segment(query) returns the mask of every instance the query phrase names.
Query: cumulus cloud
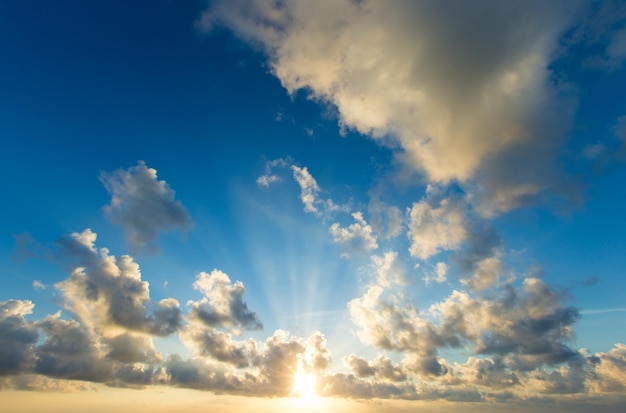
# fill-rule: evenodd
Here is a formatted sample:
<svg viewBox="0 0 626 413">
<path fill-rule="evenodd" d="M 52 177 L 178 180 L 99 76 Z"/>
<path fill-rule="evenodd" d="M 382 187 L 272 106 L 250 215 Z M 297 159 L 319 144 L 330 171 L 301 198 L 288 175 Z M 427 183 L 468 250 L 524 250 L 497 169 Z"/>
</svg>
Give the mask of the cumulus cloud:
<svg viewBox="0 0 626 413">
<path fill-rule="evenodd" d="M 367 377 L 374 376 L 383 380 L 395 382 L 400 382 L 407 379 L 407 375 L 402 366 L 394 363 L 388 358 L 384 356 L 378 356 L 371 364 L 364 359 L 359 357 L 354 354 L 352 354 L 345 358 L 344 359 L 344 363 L 351 367 L 358 377 Z"/>
<path fill-rule="evenodd" d="M 564 306 L 562 296 L 538 278 L 526 278 L 519 289 L 510 285 L 505 288 L 502 295 L 496 299 L 474 298 L 463 292 L 455 291 L 445 300 L 432 306 L 430 311 L 441 317 L 441 332 L 445 335 L 453 335 L 468 342 L 475 353 L 508 356 L 510 365 L 517 369 L 526 370 L 540 366 L 558 364 L 579 356 L 578 352 L 570 348 L 567 343 L 573 338 L 573 324 L 579 316 L 577 308 Z"/>
<path fill-rule="evenodd" d="M 412 256 L 422 259 L 427 259 L 441 251 L 457 249 L 467 236 L 466 204 L 457 197 L 448 197 L 441 199 L 429 196 L 428 198 L 413 204 L 409 211 L 410 218 L 408 236 L 411 242 L 409 251 Z M 429 195 L 436 191 L 433 187 L 429 187 Z"/>
<path fill-rule="evenodd" d="M 517 374 L 508 367 L 501 357 L 487 358 L 483 358 L 469 357 L 467 362 L 456 366 L 456 373 L 463 383 L 474 386 L 479 386 L 494 389 L 498 389 L 509 388 L 513 386 L 518 385 L 520 381 Z"/>
<path fill-rule="evenodd" d="M 280 2 L 259 0 L 252 2 L 214 1 L 198 22 L 206 32 L 218 25 L 227 26 L 237 35 L 265 52 L 273 72 L 290 93 L 304 88 L 314 98 L 335 106 L 342 124 L 391 147 L 400 146 L 398 156 L 434 182 L 466 181 L 482 170 L 499 170 L 501 179 L 493 179 L 484 195 L 501 201 L 489 205 L 494 209 L 512 208 L 523 198 L 535 196 L 545 184 L 537 175 L 525 173 L 515 165 L 482 162 L 512 148 L 530 162 L 532 151 L 546 153 L 541 163 L 550 163 L 552 146 L 559 144 L 567 120 L 557 114 L 567 112 L 566 104 L 559 99 L 548 66 L 558 45 L 559 36 L 573 20 L 575 8 L 568 2 L 527 2 L 517 5 L 488 2 L 465 4 L 432 1 L 416 3 L 405 0 L 391 7 L 381 2 Z M 540 167 L 544 173 L 550 172 L 549 168 Z"/>
<path fill-rule="evenodd" d="M 109 254 L 108 248 L 95 248 L 96 234 L 88 229 L 80 233 L 74 233 L 69 237 L 62 238 L 59 243 L 69 256 L 77 260 L 80 265 L 74 268 L 69 278 L 54 285 L 62 293 L 65 307 L 78 316 L 82 323 L 90 329 L 100 331 L 107 334 L 114 334 L 122 330 L 129 330 L 162 336 L 166 336 L 178 330 L 182 323 L 182 312 L 177 301 L 173 299 L 164 299 L 156 303 L 150 301 L 148 281 L 142 281 L 139 266 L 129 255 L 123 255 L 118 258 Z"/>
<path fill-rule="evenodd" d="M 397 251 L 389 251 L 380 256 L 372 256 L 371 258 L 373 266 L 373 271 L 376 277 L 375 284 L 386 288 L 391 288 L 391 287 L 404 284 L 406 280 L 406 276 L 405 269 L 402 262 L 399 260 Z"/>
<path fill-rule="evenodd" d="M 441 348 L 465 348 L 476 354 L 493 356 L 503 360 L 510 371 L 529 371 L 546 365 L 550 366 L 572 361 L 580 357 L 580 353 L 569 347 L 568 342 L 573 338 L 573 324 L 579 317 L 577 308 L 563 305 L 564 297 L 537 278 L 526 278 L 520 286 L 506 285 L 500 293 L 493 291 L 489 295 L 473 297 L 466 292 L 454 291 L 448 298 L 431 306 L 427 314 L 421 313 L 414 305 L 395 293 L 392 285 L 379 281 L 378 275 L 362 297 L 352 300 L 348 305 L 353 322 L 360 328 L 358 334 L 362 341 L 379 349 L 399 352 L 407 355 L 403 367 L 417 375 L 445 376 L 452 373 L 449 363 L 438 355 Z"/>
<path fill-rule="evenodd" d="M 158 370 L 156 364 L 162 360 L 149 337 L 128 332 L 117 336 L 108 338 L 89 330 L 75 320 L 61 318 L 60 312 L 46 316 L 42 321 L 29 322 L 22 317 L 31 313 L 34 306 L 30 301 L 11 300 L 0 304 L 0 376 L 12 376 L 3 384 L 11 388 L 25 390 L 51 390 L 60 391 L 75 390 L 83 386 L 73 384 L 66 380 L 79 380 L 127 386 L 147 385 L 156 381 Z"/>
<path fill-rule="evenodd" d="M 346 227 L 342 227 L 337 223 L 333 223 L 329 230 L 333 237 L 334 242 L 344 245 L 347 249 L 348 253 L 366 253 L 378 248 L 376 236 L 373 233 L 372 228 L 365 220 L 361 212 L 356 212 L 352 214 L 352 216 L 356 222 Z"/>
<path fill-rule="evenodd" d="M 438 262 L 435 266 L 434 274 L 427 276 L 423 278 L 427 284 L 433 281 L 441 284 L 447 281 L 448 265 L 444 262 Z"/>
<path fill-rule="evenodd" d="M 221 332 L 213 328 L 209 328 L 193 323 L 190 326 L 181 332 L 181 337 L 188 346 L 196 349 L 197 356 L 207 357 L 214 360 L 230 364 L 238 368 L 248 367 L 252 358 L 256 353 L 256 343 L 252 340 L 240 341 L 235 341 L 230 333 Z"/>
<path fill-rule="evenodd" d="M 139 335 L 127 332 L 114 337 L 104 339 L 104 343 L 108 346 L 107 358 L 124 363 L 138 363 L 155 364 L 161 361 L 161 356 L 156 350 L 150 337 L 143 335 Z"/>
<path fill-rule="evenodd" d="M 395 297 L 386 295 L 384 289 L 378 285 L 372 285 L 363 297 L 353 300 L 348 305 L 353 322 L 360 328 L 358 335 L 363 342 L 383 350 L 390 350 L 410 354 L 412 359 L 407 363 L 409 369 L 418 374 L 438 376 L 446 374 L 447 369 L 437 355 L 437 351 L 439 347 L 460 345 L 459 338 L 454 335 L 445 336 L 440 333 L 438 328 L 423 317 L 417 308 L 410 304 L 399 305 Z"/>
<path fill-rule="evenodd" d="M 0 302 L 0 376 L 15 374 L 19 373 L 32 367 L 35 359 L 32 349 L 33 344 L 38 340 L 39 336 L 38 332 L 35 326 L 24 318 L 24 316 L 32 313 L 34 305 L 31 301 L 23 300 L 11 300 Z"/>
<path fill-rule="evenodd" d="M 239 281 L 232 283 L 228 275 L 216 269 L 210 273 L 200 272 L 194 283 L 194 288 L 203 293 L 205 297 L 199 302 L 190 301 L 191 308 L 188 318 L 200 321 L 207 326 L 232 327 L 232 328 L 241 327 L 253 330 L 262 329 L 262 324 L 255 313 L 250 311 L 243 299 L 246 287 Z"/>
<path fill-rule="evenodd" d="M 166 363 L 166 368 L 170 383 L 179 386 L 219 391 L 227 390 L 231 393 L 264 396 L 288 396 L 293 386 L 295 374 L 299 371 L 304 371 L 322 376 L 330 361 L 330 354 L 326 347 L 326 339 L 319 333 L 314 333 L 306 339 L 291 336 L 286 331 L 278 330 L 263 342 L 256 342 L 252 340 L 234 341 L 231 335 L 206 327 L 183 331 L 183 337 L 197 349 L 198 344 L 204 344 L 197 353 L 198 358 L 183 360 L 177 356 L 170 357 Z"/>
<path fill-rule="evenodd" d="M 100 179 L 111 196 L 111 202 L 104 207 L 105 214 L 112 222 L 123 227 L 126 232 L 126 239 L 133 248 L 138 248 L 156 241 L 160 232 L 173 230 L 178 228 L 185 229 L 189 228 L 192 223 L 188 213 L 181 203 L 175 199 L 175 194 L 167 182 L 158 179 L 156 169 L 150 168 L 141 160 L 137 166 L 131 167 L 126 170 L 121 169 L 111 173 L 102 173 Z"/>
<path fill-rule="evenodd" d="M 626 389 L 626 345 L 622 344 L 616 344 L 614 348 L 607 352 L 594 354 L 590 359 L 593 367 L 592 374 L 589 379 L 589 385 L 592 390 L 599 393 L 605 393 L 624 392 Z"/>
<path fill-rule="evenodd" d="M 415 203 L 408 211 L 409 219 L 407 236 L 410 242 L 409 252 L 413 256 L 422 260 L 427 260 L 442 252 L 450 252 L 450 263 L 456 267 L 458 276 L 469 289 L 478 291 L 494 287 L 501 280 L 504 270 L 500 257 L 502 253 L 502 240 L 494 228 L 482 217 L 475 213 L 468 200 L 468 196 L 458 188 L 445 188 L 429 185 L 423 199 Z M 448 264 L 441 262 L 436 264 L 435 276 L 427 275 L 424 279 L 428 282 L 435 280 L 440 283 L 447 279 Z"/>
<path fill-rule="evenodd" d="M 109 380 L 113 373 L 113 365 L 104 361 L 105 350 L 93 335 L 74 320 L 63 320 L 58 315 L 46 317 L 39 325 L 46 337 L 46 341 L 36 348 L 38 358 L 35 372 L 50 377 L 78 380 L 85 380 L 97 382 L 104 382 Z"/>
</svg>

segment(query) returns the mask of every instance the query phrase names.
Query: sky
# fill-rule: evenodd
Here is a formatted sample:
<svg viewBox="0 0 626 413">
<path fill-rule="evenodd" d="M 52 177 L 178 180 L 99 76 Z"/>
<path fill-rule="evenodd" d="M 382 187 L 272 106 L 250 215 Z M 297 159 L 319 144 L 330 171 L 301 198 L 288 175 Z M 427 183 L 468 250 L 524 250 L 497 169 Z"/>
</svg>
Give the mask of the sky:
<svg viewBox="0 0 626 413">
<path fill-rule="evenodd" d="M 55 1 L 0 1 L 0 190 L 4 212 L 0 218 L 0 399 L 15 412 L 70 411 L 283 411 L 566 412 L 617 412 L 626 402 L 626 186 L 626 6 L 623 1 L 388 1 L 162 0 L 122 2 L 63 0 Z"/>
</svg>

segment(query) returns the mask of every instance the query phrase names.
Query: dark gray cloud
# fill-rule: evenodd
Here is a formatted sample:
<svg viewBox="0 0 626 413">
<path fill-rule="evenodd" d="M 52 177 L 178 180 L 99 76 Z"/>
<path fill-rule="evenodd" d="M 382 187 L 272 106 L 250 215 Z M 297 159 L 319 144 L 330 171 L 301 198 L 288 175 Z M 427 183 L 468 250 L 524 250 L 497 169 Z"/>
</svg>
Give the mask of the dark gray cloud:
<svg viewBox="0 0 626 413">
<path fill-rule="evenodd" d="M 104 209 L 106 215 L 112 222 L 125 228 L 127 241 L 134 248 L 140 248 L 157 240 L 159 232 L 173 230 L 178 228 L 187 229 L 191 227 L 192 223 L 190 216 L 181 203 L 175 199 L 175 193 L 165 181 L 157 179 L 157 170 L 148 167 L 141 160 L 138 165 L 125 170 L 118 170 L 112 173 L 102 173 L 100 179 L 111 196 L 111 201 Z"/>
<path fill-rule="evenodd" d="M 39 335 L 36 327 L 33 323 L 26 320 L 24 316 L 32 313 L 34 305 L 31 301 L 19 300 L 0 301 L 0 376 L 17 374 L 29 369 L 34 365 L 35 359 L 32 349 L 33 345 L 37 342 Z"/>
<path fill-rule="evenodd" d="M 92 336 L 77 322 L 73 320 L 64 320 L 56 316 L 49 316 L 37 325 L 44 331 L 46 342 L 36 347 L 37 361 L 35 372 L 49 377 L 100 382 L 108 381 L 112 377 L 114 369 L 112 364 L 107 362 L 103 359 L 104 355 L 96 338 Z"/>
</svg>

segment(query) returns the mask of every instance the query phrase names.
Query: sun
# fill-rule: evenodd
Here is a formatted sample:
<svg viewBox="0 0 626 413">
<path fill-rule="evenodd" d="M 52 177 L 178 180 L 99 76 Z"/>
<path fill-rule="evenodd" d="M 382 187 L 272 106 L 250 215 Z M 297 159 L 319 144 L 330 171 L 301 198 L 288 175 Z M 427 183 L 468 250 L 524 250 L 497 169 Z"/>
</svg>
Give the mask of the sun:
<svg viewBox="0 0 626 413">
<path fill-rule="evenodd" d="M 297 372 L 294 377 L 292 391 L 292 395 L 298 397 L 305 399 L 317 399 L 316 386 L 316 377 L 312 374 L 304 372 L 299 368 Z"/>
</svg>

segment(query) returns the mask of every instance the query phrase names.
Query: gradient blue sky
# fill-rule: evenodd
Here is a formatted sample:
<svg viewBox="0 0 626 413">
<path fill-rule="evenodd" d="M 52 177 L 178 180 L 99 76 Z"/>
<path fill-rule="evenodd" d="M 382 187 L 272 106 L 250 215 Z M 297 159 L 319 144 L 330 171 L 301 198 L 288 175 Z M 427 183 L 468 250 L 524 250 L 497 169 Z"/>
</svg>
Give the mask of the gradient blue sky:
<svg viewBox="0 0 626 413">
<path fill-rule="evenodd" d="M 316 377 L 318 394 L 339 398 L 429 400 L 434 410 L 445 400 L 495 408 L 507 401 L 522 409 L 599 402 L 617 408 L 626 395 L 626 277 L 625 165 L 626 115 L 626 7 L 624 2 L 401 2 L 123 1 L 6 1 L 0 4 L 0 168 L 4 213 L 0 218 L 0 331 L 0 388 L 17 401 L 29 395 L 11 390 L 80 389 L 91 386 L 192 388 L 231 395 L 290 396 L 294 372 L 305 371 Z"/>
</svg>

